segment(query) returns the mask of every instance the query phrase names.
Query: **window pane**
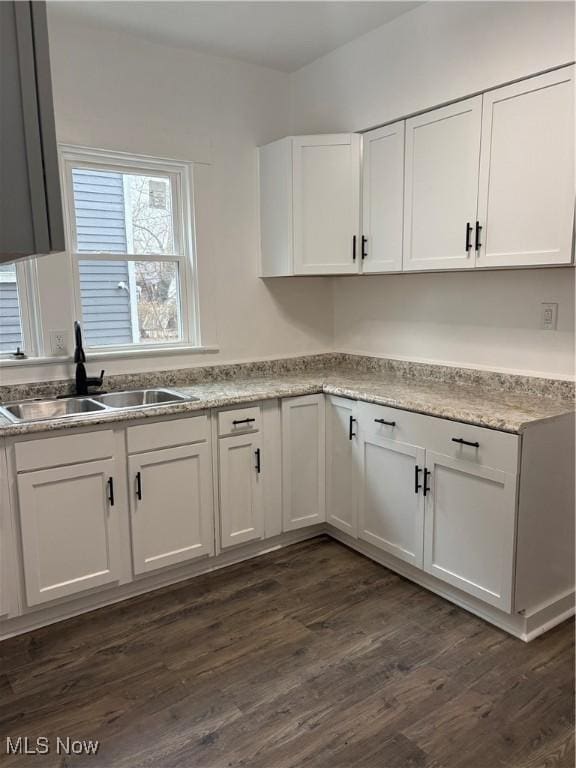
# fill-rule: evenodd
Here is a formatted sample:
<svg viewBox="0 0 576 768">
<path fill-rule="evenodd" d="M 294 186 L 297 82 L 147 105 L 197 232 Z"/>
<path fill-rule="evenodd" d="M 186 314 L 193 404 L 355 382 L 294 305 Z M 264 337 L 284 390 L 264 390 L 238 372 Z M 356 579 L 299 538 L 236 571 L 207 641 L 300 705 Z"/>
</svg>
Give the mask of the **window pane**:
<svg viewBox="0 0 576 768">
<path fill-rule="evenodd" d="M 112 171 L 75 168 L 72 172 L 77 244 L 77 253 L 104 253 L 160 255 L 173 255 L 175 251 L 171 186 L 169 177 L 138 174 L 129 174 Z"/>
<path fill-rule="evenodd" d="M 150 261 L 110 261 L 81 259 L 79 263 L 81 296 L 84 334 L 88 346 L 113 346 L 136 344 L 161 344 L 179 342 L 181 338 L 179 303 L 179 285 L 178 264 L 174 262 Z"/>
<path fill-rule="evenodd" d="M 11 264 L 9 265 L 0 265 L 0 353 L 11 353 L 16 351 L 17 347 L 23 348 L 23 342 L 19 299 L 18 292 L 16 266 Z"/>
</svg>

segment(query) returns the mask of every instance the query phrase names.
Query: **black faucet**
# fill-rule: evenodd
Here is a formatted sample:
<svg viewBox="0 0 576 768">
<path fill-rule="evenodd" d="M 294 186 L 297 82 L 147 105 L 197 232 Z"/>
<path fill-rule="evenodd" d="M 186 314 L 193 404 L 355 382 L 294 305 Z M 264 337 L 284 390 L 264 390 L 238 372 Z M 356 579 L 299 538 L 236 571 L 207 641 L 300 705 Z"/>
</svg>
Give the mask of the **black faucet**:
<svg viewBox="0 0 576 768">
<path fill-rule="evenodd" d="M 88 377 L 85 366 L 86 358 L 82 343 L 82 333 L 80 323 L 76 320 L 74 324 L 75 342 L 74 361 L 76 365 L 75 380 L 75 395 L 87 395 L 89 392 L 89 387 L 102 387 L 104 375 L 104 370 L 102 370 L 99 377 Z"/>
</svg>

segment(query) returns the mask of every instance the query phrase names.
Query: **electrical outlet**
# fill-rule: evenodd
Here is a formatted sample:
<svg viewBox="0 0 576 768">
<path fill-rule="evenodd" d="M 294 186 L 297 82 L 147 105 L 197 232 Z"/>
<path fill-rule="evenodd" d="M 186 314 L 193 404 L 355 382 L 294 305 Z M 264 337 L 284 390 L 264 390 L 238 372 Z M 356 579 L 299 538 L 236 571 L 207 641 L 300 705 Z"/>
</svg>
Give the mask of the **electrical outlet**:
<svg viewBox="0 0 576 768">
<path fill-rule="evenodd" d="M 51 352 L 53 356 L 68 356 L 69 352 L 69 345 L 70 339 L 68 331 L 50 331 L 49 334 Z"/>
<path fill-rule="evenodd" d="M 558 303 L 543 303 L 541 305 L 541 330 L 557 330 Z"/>
</svg>

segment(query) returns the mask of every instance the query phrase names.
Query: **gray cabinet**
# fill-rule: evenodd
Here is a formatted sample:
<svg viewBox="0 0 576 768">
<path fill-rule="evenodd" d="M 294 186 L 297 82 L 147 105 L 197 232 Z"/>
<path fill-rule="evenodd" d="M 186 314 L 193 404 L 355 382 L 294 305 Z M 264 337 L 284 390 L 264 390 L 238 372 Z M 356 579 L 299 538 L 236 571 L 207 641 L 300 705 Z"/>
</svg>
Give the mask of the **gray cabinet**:
<svg viewBox="0 0 576 768">
<path fill-rule="evenodd" d="M 64 235 L 55 132 L 45 2 L 0 2 L 0 263 L 14 261 L 18 258 L 64 250 Z"/>
</svg>

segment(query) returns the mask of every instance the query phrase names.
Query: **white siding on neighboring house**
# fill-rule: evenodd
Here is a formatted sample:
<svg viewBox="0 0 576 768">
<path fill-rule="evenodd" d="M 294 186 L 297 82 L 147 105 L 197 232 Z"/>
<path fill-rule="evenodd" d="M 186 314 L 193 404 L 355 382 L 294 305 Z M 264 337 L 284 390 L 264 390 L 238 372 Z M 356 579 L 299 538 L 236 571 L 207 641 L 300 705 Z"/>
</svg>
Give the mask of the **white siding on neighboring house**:
<svg viewBox="0 0 576 768">
<path fill-rule="evenodd" d="M 84 335 L 88 346 L 116 345 L 129 344 L 133 341 L 129 283 L 129 267 L 127 261 L 110 261 L 92 260 L 82 258 L 79 263 Z M 77 249 L 79 254 L 99 252 L 125 254 L 127 249 L 123 177 L 120 173 L 79 169 L 73 169 L 73 182 L 76 217 Z"/>
<path fill-rule="evenodd" d="M 8 264 L 0 266 L 0 353 L 14 352 L 18 346 L 22 347 L 23 342 L 15 267 Z"/>
</svg>

